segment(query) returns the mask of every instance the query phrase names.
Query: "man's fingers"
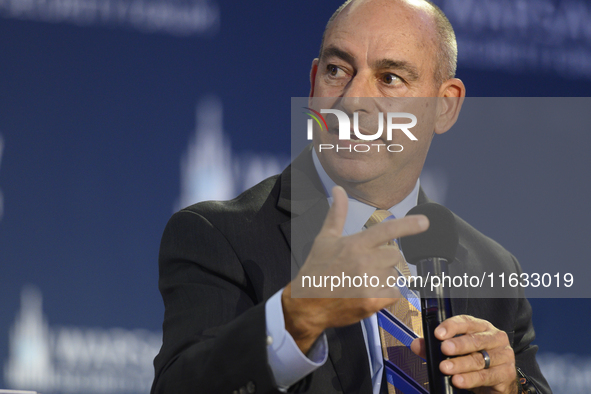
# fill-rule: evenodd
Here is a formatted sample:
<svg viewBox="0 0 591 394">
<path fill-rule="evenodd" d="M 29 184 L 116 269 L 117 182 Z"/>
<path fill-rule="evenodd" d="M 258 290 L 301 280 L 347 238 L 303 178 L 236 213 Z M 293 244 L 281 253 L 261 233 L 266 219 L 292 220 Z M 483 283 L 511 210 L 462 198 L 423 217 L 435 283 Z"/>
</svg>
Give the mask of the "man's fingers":
<svg viewBox="0 0 591 394">
<path fill-rule="evenodd" d="M 442 323 L 436 328 L 435 333 L 436 337 L 442 341 L 441 349 L 444 354 L 449 356 L 470 354 L 484 349 L 488 350 L 498 348 L 503 348 L 510 346 L 507 334 L 503 331 L 497 329 L 488 322 L 484 320 L 465 315 L 459 315 L 448 319 Z"/>
<path fill-rule="evenodd" d="M 441 323 L 435 330 L 435 336 L 440 340 L 448 339 L 460 334 L 471 334 L 486 331 L 491 327 L 490 322 L 467 315 L 458 315 L 450 318 Z"/>
<path fill-rule="evenodd" d="M 474 352 L 464 356 L 451 358 L 440 363 L 440 368 L 441 372 L 448 375 L 452 375 L 484 370 L 485 364 L 483 355 L 479 352 Z M 491 361 L 489 368 L 493 368 L 500 365 L 507 364 L 512 364 L 514 361 L 513 350 L 509 347 L 505 348 L 499 348 L 492 350 L 487 350 Z"/>
<path fill-rule="evenodd" d="M 443 341 L 441 347 L 443 353 L 450 356 L 467 354 L 483 350 L 487 350 L 509 346 L 508 335 L 503 331 L 497 330 L 495 331 L 491 330 L 485 332 L 463 335 Z"/>
<path fill-rule="evenodd" d="M 346 191 L 340 186 L 336 186 L 332 188 L 333 202 L 328 212 L 321 230 L 319 236 L 325 235 L 339 237 L 342 235 L 343 230 L 346 219 L 348 208 L 348 197 Z"/>
<path fill-rule="evenodd" d="M 369 247 L 373 247 L 382 245 L 393 239 L 406 236 L 420 233 L 428 229 L 429 225 L 429 221 L 427 217 L 423 215 L 411 215 L 403 218 L 386 221 L 375 225 L 366 230 L 352 236 L 358 238 L 360 243 Z"/>
<path fill-rule="evenodd" d="M 494 387 L 495 390 L 491 392 L 508 392 L 516 383 L 516 373 L 514 365 L 505 364 L 485 370 L 481 370 L 467 373 L 454 375 L 452 378 L 452 382 L 455 387 L 462 389 L 470 389 L 482 387 Z"/>
<path fill-rule="evenodd" d="M 425 231 L 429 226 L 429 222 L 426 216 L 422 215 L 411 215 L 400 219 L 390 220 L 373 226 L 367 230 L 354 235 L 360 243 L 369 247 L 373 247 L 382 245 L 393 239 L 405 236 L 412 235 Z M 341 236 L 346 219 L 348 207 L 348 197 L 346 192 L 341 186 L 335 186 L 332 190 L 333 202 L 328 212 L 321 230 L 318 236 Z"/>
</svg>

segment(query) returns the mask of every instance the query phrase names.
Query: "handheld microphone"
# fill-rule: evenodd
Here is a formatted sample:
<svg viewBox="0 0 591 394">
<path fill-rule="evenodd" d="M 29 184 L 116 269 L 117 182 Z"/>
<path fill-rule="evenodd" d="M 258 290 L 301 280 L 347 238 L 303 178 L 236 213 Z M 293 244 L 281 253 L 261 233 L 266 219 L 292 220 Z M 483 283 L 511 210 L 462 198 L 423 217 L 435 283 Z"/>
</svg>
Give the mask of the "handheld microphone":
<svg viewBox="0 0 591 394">
<path fill-rule="evenodd" d="M 458 234 L 453 213 L 441 205 L 433 203 L 428 203 L 417 206 L 409 211 L 407 215 L 423 214 L 429 218 L 430 225 L 427 231 L 400 239 L 401 248 L 408 263 L 416 265 L 418 275 L 425 281 L 436 276 L 440 278 L 447 273 L 448 265 L 454 260 L 458 243 Z M 449 287 L 442 286 L 431 286 L 431 282 L 419 284 L 419 290 L 421 297 L 421 306 L 424 340 L 425 338 L 429 384 L 429 391 L 433 393 L 450 394 L 457 392 L 451 383 L 451 377 L 440 372 L 439 366 L 442 361 L 449 358 L 441 353 L 441 342 L 434 335 L 435 328 L 442 322 L 453 315 L 449 295 Z M 443 280 L 438 282 L 442 284 Z"/>
</svg>

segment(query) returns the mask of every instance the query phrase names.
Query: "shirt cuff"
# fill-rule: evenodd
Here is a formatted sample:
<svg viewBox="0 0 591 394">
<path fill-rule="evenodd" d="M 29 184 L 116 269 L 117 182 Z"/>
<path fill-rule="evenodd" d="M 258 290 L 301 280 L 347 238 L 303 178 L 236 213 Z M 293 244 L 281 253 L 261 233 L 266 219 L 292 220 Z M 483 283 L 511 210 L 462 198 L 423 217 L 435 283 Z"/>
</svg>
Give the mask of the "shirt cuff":
<svg viewBox="0 0 591 394">
<path fill-rule="evenodd" d="M 301 352 L 292 336 L 286 331 L 281 299 L 283 288 L 267 300 L 265 307 L 266 317 L 267 345 L 267 352 L 269 365 L 273 373 L 277 386 L 283 391 L 309 374 L 326 362 L 328 355 L 328 345 L 326 335 L 323 333 L 314 343 L 306 356 Z"/>
</svg>

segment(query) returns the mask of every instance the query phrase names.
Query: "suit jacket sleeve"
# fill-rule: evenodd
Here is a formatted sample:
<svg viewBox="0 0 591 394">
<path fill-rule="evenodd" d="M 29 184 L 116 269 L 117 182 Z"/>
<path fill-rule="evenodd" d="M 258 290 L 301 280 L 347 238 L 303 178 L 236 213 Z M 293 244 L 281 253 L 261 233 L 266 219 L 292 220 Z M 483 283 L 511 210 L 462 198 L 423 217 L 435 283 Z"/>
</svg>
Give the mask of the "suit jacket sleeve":
<svg viewBox="0 0 591 394">
<path fill-rule="evenodd" d="M 162 239 L 159 260 L 159 287 L 165 306 L 165 314 L 163 326 L 163 345 L 154 362 L 156 372 L 151 394 L 214 393 L 231 393 L 246 387 L 246 392 L 269 393 L 278 393 L 267 360 L 265 318 L 265 302 L 255 305 L 256 297 L 243 267 L 225 236 L 204 217 L 194 211 L 184 210 L 173 215 L 166 228 Z"/>
<path fill-rule="evenodd" d="M 551 394 L 552 392 L 540 369 L 535 356 L 538 349 L 538 345 L 531 345 L 535 338 L 535 333 L 532 321 L 532 309 L 530 303 L 523 295 L 522 289 L 522 296 L 518 300 L 518 306 L 516 315 L 514 336 L 512 346 L 514 350 L 516 358 L 516 367 L 521 369 L 530 381 L 532 381 L 539 394 Z M 515 258 L 512 256 L 514 262 L 518 273 L 522 273 L 521 267 Z"/>
</svg>

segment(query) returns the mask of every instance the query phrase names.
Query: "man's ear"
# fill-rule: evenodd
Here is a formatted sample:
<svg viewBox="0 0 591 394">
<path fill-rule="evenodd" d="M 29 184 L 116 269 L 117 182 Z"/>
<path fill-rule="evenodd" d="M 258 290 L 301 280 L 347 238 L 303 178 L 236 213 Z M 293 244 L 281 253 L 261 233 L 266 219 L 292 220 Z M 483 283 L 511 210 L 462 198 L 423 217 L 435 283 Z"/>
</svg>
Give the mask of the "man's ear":
<svg viewBox="0 0 591 394">
<path fill-rule="evenodd" d="M 438 117 L 435 126 L 435 133 L 439 134 L 443 134 L 453 126 L 457 120 L 465 97 L 466 90 L 462 80 L 455 78 L 451 78 L 442 84 L 439 90 L 438 105 Z"/>
<path fill-rule="evenodd" d="M 309 97 L 313 97 L 314 95 L 314 91 L 315 83 L 318 67 L 319 59 L 315 58 L 312 63 L 312 65 L 310 73 L 310 85 L 311 85 Z"/>
</svg>

